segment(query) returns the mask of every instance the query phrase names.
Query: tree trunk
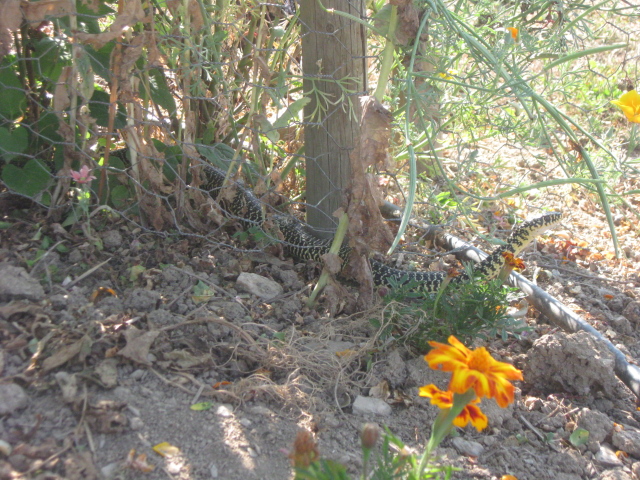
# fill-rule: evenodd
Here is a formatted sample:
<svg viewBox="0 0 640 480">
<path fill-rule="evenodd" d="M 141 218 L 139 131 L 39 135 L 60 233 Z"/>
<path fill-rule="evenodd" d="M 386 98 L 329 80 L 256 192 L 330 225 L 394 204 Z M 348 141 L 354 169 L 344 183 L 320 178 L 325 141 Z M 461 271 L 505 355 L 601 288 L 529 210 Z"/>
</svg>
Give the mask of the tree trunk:
<svg viewBox="0 0 640 480">
<path fill-rule="evenodd" d="M 349 155 L 358 140 L 359 134 L 360 104 L 359 97 L 366 92 L 366 82 L 365 35 L 364 26 L 344 17 L 324 11 L 317 0 L 300 0 L 300 19 L 302 27 L 303 83 L 305 93 L 311 101 L 305 107 L 305 139 L 307 210 L 307 223 L 318 229 L 334 229 L 337 222 L 332 214 L 342 203 L 342 191 L 348 184 L 350 177 Z M 360 18 L 364 9 L 363 0 L 321 0 L 327 9 L 334 8 Z"/>
</svg>

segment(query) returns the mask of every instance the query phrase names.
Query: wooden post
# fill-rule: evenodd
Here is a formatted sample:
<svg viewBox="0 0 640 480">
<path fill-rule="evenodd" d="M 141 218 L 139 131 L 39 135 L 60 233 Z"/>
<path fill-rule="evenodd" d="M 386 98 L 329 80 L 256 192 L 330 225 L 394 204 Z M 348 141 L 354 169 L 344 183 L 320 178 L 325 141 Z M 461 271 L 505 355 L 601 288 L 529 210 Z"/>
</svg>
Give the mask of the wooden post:
<svg viewBox="0 0 640 480">
<path fill-rule="evenodd" d="M 311 101 L 305 107 L 305 139 L 307 210 L 307 223 L 318 229 L 334 229 L 338 221 L 331 214 L 342 205 L 342 190 L 347 187 L 350 177 L 349 155 L 359 139 L 360 103 L 359 97 L 366 92 L 366 68 L 365 49 L 366 33 L 363 25 L 333 13 L 326 12 L 317 0 L 300 0 L 300 19 L 302 28 L 303 84 L 305 93 Z M 365 3 L 360 0 L 320 0 L 325 8 L 346 12 L 361 19 Z"/>
</svg>

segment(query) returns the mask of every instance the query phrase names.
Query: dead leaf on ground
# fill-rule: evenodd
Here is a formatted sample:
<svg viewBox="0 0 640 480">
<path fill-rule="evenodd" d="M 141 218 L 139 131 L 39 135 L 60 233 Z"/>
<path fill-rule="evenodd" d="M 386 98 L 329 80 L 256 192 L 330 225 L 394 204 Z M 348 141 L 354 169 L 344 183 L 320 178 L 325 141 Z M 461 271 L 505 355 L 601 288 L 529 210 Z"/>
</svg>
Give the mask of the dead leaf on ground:
<svg viewBox="0 0 640 480">
<path fill-rule="evenodd" d="M 55 379 L 59 386 L 62 392 L 63 400 L 67 403 L 71 403 L 75 401 L 77 396 L 78 389 L 77 378 L 75 374 L 69 374 L 68 372 L 60 371 L 54 375 Z"/>
<path fill-rule="evenodd" d="M 144 332 L 131 325 L 124 333 L 126 341 L 126 346 L 117 353 L 119 355 L 141 364 L 146 365 L 151 365 L 148 359 L 148 356 L 150 348 L 160 332 L 155 330 Z"/>
<path fill-rule="evenodd" d="M 101 401 L 94 405 L 89 405 L 86 409 L 85 414 L 85 418 L 90 427 L 93 432 L 102 433 L 119 433 L 123 431 L 128 424 L 128 419 L 122 412 L 126 406 L 125 402 Z M 76 410 L 81 411 L 84 403 L 79 401 L 76 405 Z"/>
<path fill-rule="evenodd" d="M 118 374 L 117 370 L 118 360 L 115 358 L 106 358 L 98 364 L 95 368 L 95 372 L 100 382 L 104 387 L 108 389 L 115 388 L 118 382 Z"/>
<path fill-rule="evenodd" d="M 136 456 L 136 449 L 131 449 L 125 462 L 125 467 L 128 468 L 146 473 L 148 473 L 154 470 L 155 466 L 148 463 L 147 460 L 147 455 L 143 453 Z"/>
<path fill-rule="evenodd" d="M 77 355 L 79 355 L 79 360 L 83 361 L 86 356 L 89 352 L 93 343 L 90 337 L 85 335 L 78 340 L 59 349 L 52 355 L 43 361 L 43 371 L 47 372 L 64 364 Z"/>
<path fill-rule="evenodd" d="M 205 355 L 196 356 L 186 350 L 176 350 L 164 354 L 164 358 L 175 364 L 178 368 L 187 369 L 206 364 L 212 360 L 211 356 L 207 354 Z"/>
<path fill-rule="evenodd" d="M 102 478 L 95 465 L 90 451 L 87 450 L 79 452 L 75 452 L 71 454 L 64 460 L 65 476 L 66 480 L 92 480 Z"/>
</svg>

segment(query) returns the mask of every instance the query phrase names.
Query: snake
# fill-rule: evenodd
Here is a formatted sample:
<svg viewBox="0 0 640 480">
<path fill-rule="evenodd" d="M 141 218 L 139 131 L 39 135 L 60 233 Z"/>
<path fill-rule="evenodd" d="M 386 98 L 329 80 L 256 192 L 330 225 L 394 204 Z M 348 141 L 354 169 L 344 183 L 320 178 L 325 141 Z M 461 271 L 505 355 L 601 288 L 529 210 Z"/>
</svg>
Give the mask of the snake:
<svg viewBox="0 0 640 480">
<path fill-rule="evenodd" d="M 204 164 L 204 181 L 199 188 L 205 191 L 219 203 L 228 217 L 239 220 L 245 228 L 256 227 L 263 229 L 266 219 L 261 202 L 250 188 L 246 188 L 241 182 L 231 181 L 234 192 L 230 201 L 222 202 L 220 197 L 227 176 L 226 172 L 209 164 Z M 499 275 L 507 261 L 506 257 L 510 254 L 515 257 L 526 248 L 529 243 L 543 232 L 561 221 L 562 213 L 552 212 L 524 222 L 513 228 L 504 243 L 494 249 L 490 255 L 473 267 L 472 277 L 479 276 L 489 280 Z M 292 215 L 278 213 L 270 217 L 276 227 L 281 231 L 285 254 L 300 260 L 310 260 L 321 261 L 321 257 L 329 252 L 333 238 L 320 238 L 310 233 L 304 224 Z M 369 258 L 374 284 L 378 286 L 393 287 L 410 283 L 418 285 L 420 289 L 428 293 L 437 292 L 446 280 L 449 272 L 439 271 L 421 271 L 405 270 L 391 267 L 383 262 Z M 463 283 L 472 281 L 471 275 L 467 271 L 449 277 L 447 283 Z M 344 244 L 337 253 L 345 265 L 352 249 Z"/>
</svg>

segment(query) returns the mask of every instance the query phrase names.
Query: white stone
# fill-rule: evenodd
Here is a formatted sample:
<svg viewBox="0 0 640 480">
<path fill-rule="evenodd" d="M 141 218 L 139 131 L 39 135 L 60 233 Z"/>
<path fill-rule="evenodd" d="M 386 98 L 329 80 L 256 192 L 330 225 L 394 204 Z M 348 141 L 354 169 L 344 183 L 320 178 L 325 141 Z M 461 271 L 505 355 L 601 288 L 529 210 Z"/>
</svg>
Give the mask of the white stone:
<svg viewBox="0 0 640 480">
<path fill-rule="evenodd" d="M 484 452 L 484 447 L 480 443 L 473 441 L 466 440 L 460 437 L 453 437 L 452 442 L 453 446 L 462 454 L 473 457 L 478 457 Z"/>
<path fill-rule="evenodd" d="M 613 450 L 609 447 L 605 445 L 601 445 L 599 450 L 595 455 L 595 459 L 600 465 L 608 467 L 614 467 L 623 465 L 623 462 L 618 458 Z"/>
<path fill-rule="evenodd" d="M 236 284 L 237 288 L 252 294 L 265 300 L 269 300 L 275 298 L 283 293 L 283 289 L 281 285 L 274 281 L 257 274 L 243 272 L 238 277 Z"/>
<path fill-rule="evenodd" d="M 392 410 L 391 406 L 381 399 L 370 397 L 365 397 L 358 395 L 353 404 L 353 412 L 354 414 L 387 416 L 391 414 Z"/>
</svg>

